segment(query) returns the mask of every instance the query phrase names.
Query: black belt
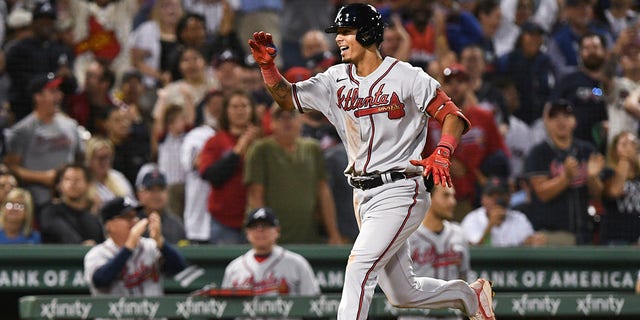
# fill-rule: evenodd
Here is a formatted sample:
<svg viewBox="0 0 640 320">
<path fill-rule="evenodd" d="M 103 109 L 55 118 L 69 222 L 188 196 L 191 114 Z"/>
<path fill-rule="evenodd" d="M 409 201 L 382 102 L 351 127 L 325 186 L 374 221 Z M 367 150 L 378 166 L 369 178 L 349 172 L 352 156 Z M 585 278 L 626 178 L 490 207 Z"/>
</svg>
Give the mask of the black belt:
<svg viewBox="0 0 640 320">
<path fill-rule="evenodd" d="M 374 188 L 381 186 L 386 183 L 394 182 L 399 180 L 414 177 L 418 175 L 417 173 L 390 172 L 389 172 L 387 173 L 363 176 L 350 177 L 348 180 L 349 184 L 354 187 L 362 190 L 366 190 Z"/>
</svg>

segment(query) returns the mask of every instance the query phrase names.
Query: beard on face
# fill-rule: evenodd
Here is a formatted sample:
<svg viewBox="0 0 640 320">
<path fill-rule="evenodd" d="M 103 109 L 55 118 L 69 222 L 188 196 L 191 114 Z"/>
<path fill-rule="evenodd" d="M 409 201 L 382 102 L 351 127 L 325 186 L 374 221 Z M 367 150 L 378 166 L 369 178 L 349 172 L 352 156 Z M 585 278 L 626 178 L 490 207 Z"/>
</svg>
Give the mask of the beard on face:
<svg viewBox="0 0 640 320">
<path fill-rule="evenodd" d="M 596 71 L 600 69 L 604 64 L 605 62 L 605 58 L 601 56 L 593 55 L 589 55 L 583 58 L 583 64 L 586 69 L 592 71 Z"/>
</svg>

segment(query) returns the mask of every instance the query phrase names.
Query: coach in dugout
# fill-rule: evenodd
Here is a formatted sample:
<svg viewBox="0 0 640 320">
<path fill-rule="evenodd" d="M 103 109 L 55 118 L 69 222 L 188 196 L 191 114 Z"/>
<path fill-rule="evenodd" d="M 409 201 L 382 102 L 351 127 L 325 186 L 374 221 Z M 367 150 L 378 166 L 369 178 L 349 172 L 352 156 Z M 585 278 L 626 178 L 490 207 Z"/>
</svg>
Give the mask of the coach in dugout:
<svg viewBox="0 0 640 320">
<path fill-rule="evenodd" d="M 162 233 L 161 219 L 155 212 L 140 220 L 136 212 L 138 208 L 134 204 L 132 199 L 118 197 L 106 203 L 101 210 L 101 214 L 108 239 L 93 248 L 84 257 L 84 274 L 92 295 L 143 296 L 160 296 L 164 294 L 161 274 L 173 275 L 183 270 L 186 266 L 185 258 L 165 241 Z M 148 229 L 150 238 L 141 236 Z"/>
<path fill-rule="evenodd" d="M 280 235 L 280 224 L 273 210 L 267 207 L 261 207 L 251 211 L 245 220 L 245 230 L 247 239 L 251 245 L 251 249 L 228 264 L 225 271 L 222 283 L 222 288 L 249 290 L 255 295 L 271 295 L 311 296 L 320 294 L 320 288 L 310 264 L 305 258 L 298 254 L 278 246 L 277 241 Z"/>
</svg>

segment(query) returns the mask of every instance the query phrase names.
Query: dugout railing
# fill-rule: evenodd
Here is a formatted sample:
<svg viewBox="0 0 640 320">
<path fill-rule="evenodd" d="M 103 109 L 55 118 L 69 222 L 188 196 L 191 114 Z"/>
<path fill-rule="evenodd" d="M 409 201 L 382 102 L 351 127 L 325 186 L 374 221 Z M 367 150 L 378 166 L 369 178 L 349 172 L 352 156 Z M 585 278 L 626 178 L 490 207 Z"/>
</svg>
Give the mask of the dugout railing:
<svg viewBox="0 0 640 320">
<path fill-rule="evenodd" d="M 472 270 L 471 278 L 482 276 L 493 280 L 498 293 L 496 310 L 499 315 L 518 318 L 542 317 L 550 319 L 572 317 L 601 317 L 605 319 L 624 317 L 640 319 L 640 299 L 633 293 L 640 264 L 640 253 L 637 247 L 546 247 L 542 248 L 471 248 Z M 33 317 L 37 313 L 49 308 L 51 301 L 61 302 L 69 298 L 91 301 L 82 274 L 82 259 L 88 248 L 80 246 L 65 246 L 42 245 L 38 246 L 0 246 L 0 292 L 6 297 L 3 306 L 11 303 L 17 314 L 18 300 L 21 296 L 20 310 L 25 318 Z M 246 250 L 247 246 L 190 246 L 179 249 L 193 266 L 173 279 L 167 279 L 165 285 L 168 296 L 157 301 L 162 305 L 175 303 L 179 300 L 187 298 L 189 293 L 208 285 L 218 286 L 226 264 Z M 303 255 L 311 262 L 322 289 L 326 305 L 333 305 L 338 298 L 342 283 L 345 262 L 349 252 L 349 246 L 300 245 L 286 247 Z M 382 311 L 391 310 L 382 297 L 377 296 L 371 312 L 385 316 L 394 315 Z M 293 299 L 296 310 L 304 310 L 302 306 L 317 300 Z M 236 299 L 224 299 L 230 307 Z M 96 299 L 95 306 L 102 305 Z"/>
</svg>

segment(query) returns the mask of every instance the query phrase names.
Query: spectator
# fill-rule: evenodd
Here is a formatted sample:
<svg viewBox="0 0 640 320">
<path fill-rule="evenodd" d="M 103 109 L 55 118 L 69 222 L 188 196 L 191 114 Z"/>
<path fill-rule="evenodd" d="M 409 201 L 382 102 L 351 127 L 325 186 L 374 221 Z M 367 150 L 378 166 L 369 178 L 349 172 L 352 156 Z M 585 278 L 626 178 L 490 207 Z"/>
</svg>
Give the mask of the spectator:
<svg viewBox="0 0 640 320">
<path fill-rule="evenodd" d="M 55 9 L 49 1 L 37 2 L 32 11 L 32 23 L 33 35 L 25 38 L 16 43 L 7 54 L 7 71 L 11 79 L 11 86 L 10 97 L 11 109 L 17 121 L 29 115 L 33 109 L 31 103 L 32 93 L 29 89 L 30 81 L 37 75 L 52 73 L 66 80 L 63 89 L 67 93 L 74 91 L 76 83 L 71 71 L 74 63 L 74 56 L 73 49 L 66 47 L 54 39 L 53 34 L 55 30 L 54 25 L 56 17 Z M 32 193 L 37 208 L 38 197 Z"/>
<path fill-rule="evenodd" d="M 4 170 L 0 170 L 0 202 L 4 201 L 5 198 L 11 190 L 18 187 L 18 183 L 16 178 L 14 174 L 12 173 L 5 167 Z"/>
<path fill-rule="evenodd" d="M 163 227 L 159 213 L 151 213 L 148 218 L 139 219 L 136 213 L 136 208 L 130 199 L 118 197 L 106 203 L 100 212 L 108 239 L 93 248 L 84 256 L 84 272 L 85 280 L 93 296 L 133 296 L 144 297 L 161 296 L 164 292 L 162 274 L 172 275 L 182 271 L 186 266 L 186 262 L 179 252 L 166 242 L 161 231 Z M 147 238 L 141 235 L 147 230 L 151 237 Z"/>
<path fill-rule="evenodd" d="M 183 13 L 181 2 L 180 0 L 157 0 L 154 4 L 150 20 L 143 23 L 132 33 L 129 39 L 130 52 L 132 64 L 134 68 L 144 75 L 144 83 L 147 88 L 152 89 L 164 86 L 171 81 L 171 58 L 169 53 L 175 50 L 178 45 L 176 31 L 177 24 Z"/>
<path fill-rule="evenodd" d="M 501 9 L 498 0 L 478 0 L 474 9 L 474 14 L 480 24 L 483 36 L 480 45 L 483 50 L 483 55 L 486 65 L 485 73 L 492 74 L 495 72 L 495 65 L 497 57 L 495 43 L 494 45 L 495 36 L 501 21 Z"/>
<path fill-rule="evenodd" d="M 167 208 L 168 193 L 165 175 L 155 168 L 143 174 L 137 189 L 137 194 L 139 202 L 141 206 L 140 210 L 141 216 L 149 218 L 153 213 L 157 213 L 161 219 L 162 225 L 161 229 L 163 238 L 169 243 L 176 244 L 186 239 L 186 237 L 183 224 L 176 215 Z"/>
<path fill-rule="evenodd" d="M 37 230 L 33 230 L 34 209 L 32 199 L 28 191 L 21 188 L 13 188 L 1 202 L 0 213 L 0 244 L 36 244 L 41 243 L 41 235 Z"/>
<path fill-rule="evenodd" d="M 489 177 L 484 188 L 481 202 L 483 206 L 476 209 L 467 214 L 461 223 L 461 226 L 469 241 L 473 245 L 487 245 L 495 247 L 520 246 L 523 245 L 540 246 L 545 244 L 546 240 L 544 234 L 540 233 L 535 233 L 531 224 L 524 213 L 509 209 L 510 198 L 510 194 L 508 182 L 503 179 L 495 177 Z"/>
<path fill-rule="evenodd" d="M 211 89 L 205 96 L 198 104 L 196 108 L 196 118 L 195 125 L 198 126 L 207 125 L 213 128 L 218 128 L 220 116 L 222 112 L 222 108 L 224 103 L 224 95 L 222 91 L 214 89 Z"/>
<path fill-rule="evenodd" d="M 178 46 L 169 54 L 169 58 L 170 66 L 175 66 L 178 62 L 177 58 L 180 52 L 180 46 L 185 47 L 191 47 L 198 48 L 207 62 L 211 61 L 214 55 L 214 47 L 210 37 L 207 36 L 206 23 L 204 15 L 191 12 L 185 12 L 176 25 L 176 33 Z M 179 75 L 171 75 L 175 77 Z"/>
<path fill-rule="evenodd" d="M 577 70 L 579 65 L 579 61 L 581 56 L 579 51 L 582 46 L 581 39 L 588 34 L 596 34 L 603 39 L 600 44 L 604 49 L 612 45 L 612 41 L 611 36 L 606 29 L 598 25 L 594 19 L 592 3 L 591 0 L 566 0 L 563 12 L 565 21 L 559 24 L 551 35 L 548 44 L 548 53 L 551 59 L 557 79 L 561 79 L 566 75 Z"/>
<path fill-rule="evenodd" d="M 243 243 L 242 225 L 247 205 L 247 188 L 243 183 L 243 174 L 245 170 L 244 160 L 247 151 L 250 146 L 261 134 L 255 109 L 255 105 L 248 93 L 241 91 L 235 91 L 225 98 L 220 118 L 220 130 L 211 138 L 207 141 L 200 155 L 199 171 L 202 178 L 210 183 L 211 189 L 208 198 L 208 210 L 211 215 L 211 231 L 209 243 L 224 244 Z"/>
<path fill-rule="evenodd" d="M 383 37 L 383 41 L 380 47 L 381 52 L 383 56 L 390 56 L 402 61 L 408 62 L 412 57 L 412 41 L 411 36 L 405 28 L 400 17 L 394 14 L 392 24 L 384 29 Z M 427 46 L 427 50 L 423 50 L 423 48 L 415 48 L 416 56 L 422 57 L 424 61 L 420 61 L 421 65 L 426 65 L 428 61 L 432 58 L 434 42 L 433 35 L 430 33 L 429 42 L 425 44 L 423 40 L 421 44 Z M 421 36 L 414 26 L 414 32 L 419 34 L 413 36 L 416 37 Z M 428 32 L 433 33 L 432 27 L 431 26 Z M 418 63 L 418 61 L 411 61 L 414 63 Z M 423 39 L 415 39 L 419 41 Z"/>
<path fill-rule="evenodd" d="M 104 241 L 103 231 L 99 219 L 91 213 L 92 202 L 89 196 L 89 183 L 91 179 L 89 170 L 85 166 L 74 164 L 68 164 L 57 171 L 56 182 L 56 189 L 60 197 L 42 209 L 40 224 L 43 243 L 78 244 L 92 246 Z"/>
<path fill-rule="evenodd" d="M 305 33 L 311 30 L 324 30 L 331 20 L 334 15 L 334 8 L 332 1 L 322 0 L 285 0 L 283 1 L 271 1 L 275 3 L 281 2 L 280 10 L 274 11 L 274 14 L 280 14 L 281 24 L 277 26 L 263 24 L 251 30 L 271 30 L 280 33 L 277 38 L 282 40 L 282 59 L 284 70 L 294 66 L 304 66 L 304 59 L 301 55 L 300 40 Z M 240 33 L 241 39 L 247 39 L 251 34 L 244 34 Z M 276 56 L 276 65 L 278 60 Z"/>
<path fill-rule="evenodd" d="M 458 203 L 455 210 L 454 221 L 461 221 L 465 214 L 477 207 L 477 189 L 482 187 L 487 176 L 494 175 L 509 176 L 508 160 L 509 153 L 503 138 L 496 125 L 492 113 L 478 106 L 476 97 L 472 89 L 466 69 L 461 64 L 454 64 L 444 69 L 444 80 L 442 84 L 442 90 L 448 93 L 454 103 L 459 106 L 468 119 L 474 124 L 461 141 L 452 157 L 451 176 L 453 183 L 456 187 L 456 195 Z M 435 121 L 430 121 L 429 135 L 425 152 L 431 152 L 440 138 L 441 132 L 439 124 Z"/>
<path fill-rule="evenodd" d="M 142 165 L 150 160 L 151 156 L 150 141 L 149 134 L 142 124 L 133 125 L 131 116 L 126 108 L 111 106 L 103 114 L 102 119 L 106 137 L 114 145 L 114 151 L 113 168 L 124 174 L 131 184 L 134 184 L 137 173 Z"/>
<path fill-rule="evenodd" d="M 509 112 L 501 92 L 492 82 L 487 80 L 487 59 L 482 47 L 471 45 L 462 49 L 460 56 L 460 63 L 465 69 L 469 79 L 469 83 L 478 101 L 478 106 L 490 111 L 493 115 L 497 125 L 502 126 L 508 123 Z"/>
<path fill-rule="evenodd" d="M 604 151 L 606 147 L 606 136 L 604 130 L 607 119 L 607 109 L 604 93 L 609 82 L 605 75 L 604 70 L 607 54 L 604 38 L 596 34 L 590 33 L 580 38 L 579 57 L 582 62 L 578 70 L 560 78 L 552 93 L 551 99 L 556 100 L 560 99 L 567 100 L 575 110 L 577 125 L 574 131 L 574 136 L 578 139 L 590 142 L 599 150 Z"/>
<path fill-rule="evenodd" d="M 259 139 L 250 147 L 245 160 L 245 172 L 244 181 L 248 187 L 248 206 L 253 209 L 268 206 L 277 211 L 282 218 L 283 232 L 280 243 L 319 243 L 322 239 L 319 226 L 324 226 L 329 243 L 336 244 L 341 243 L 341 236 L 337 228 L 334 201 L 327 182 L 326 167 L 320 146 L 317 142 L 308 138 L 300 138 L 301 123 L 297 110 L 286 110 L 273 106 L 271 124 L 273 132 L 272 136 Z M 290 197 L 293 193 L 297 197 Z"/>
<path fill-rule="evenodd" d="M 83 126 L 93 134 L 104 134 L 104 129 L 100 126 L 99 121 L 101 114 L 109 107 L 114 104 L 110 96 L 110 92 L 115 82 L 116 75 L 110 70 L 107 64 L 97 61 L 93 61 L 87 64 L 85 71 L 85 79 L 83 91 L 74 95 L 66 95 L 63 108 L 68 115 L 77 121 L 79 125 Z"/>
<path fill-rule="evenodd" d="M 232 91 L 241 87 L 240 80 L 244 59 L 241 53 L 237 52 L 232 49 L 225 49 L 225 50 L 216 55 L 211 62 L 214 69 L 216 79 L 218 80 L 220 87 L 219 89 L 226 93 Z"/>
<path fill-rule="evenodd" d="M 605 211 L 600 224 L 600 243 L 607 245 L 636 245 L 640 239 L 640 209 L 637 205 L 640 195 L 640 165 L 638 159 L 638 139 L 635 134 L 623 131 L 614 137 L 607 153 L 607 167 L 603 173 L 604 188 L 603 197 L 603 204 Z"/>
<path fill-rule="evenodd" d="M 33 29 L 31 28 L 32 22 L 32 13 L 24 8 L 15 6 L 7 18 L 6 23 L 10 33 L 6 39 L 1 43 L 5 53 L 8 53 L 14 45 L 23 39 L 33 37 Z"/>
<path fill-rule="evenodd" d="M 504 20 L 514 23 L 516 25 L 520 26 L 526 21 L 531 21 L 541 26 L 546 32 L 550 32 L 556 23 L 559 11 L 559 3 L 555 0 L 542 0 L 538 1 L 522 0 L 501 0 L 500 4 L 502 11 L 502 16 Z"/>
<path fill-rule="evenodd" d="M 181 106 L 171 105 L 165 110 L 164 119 L 167 132 L 163 139 L 160 141 L 158 153 L 158 167 L 160 171 L 164 173 L 167 179 L 167 185 L 169 197 L 167 205 L 170 211 L 175 213 L 181 217 L 183 216 L 185 197 L 185 172 L 180 163 L 180 151 L 187 130 L 185 122 L 184 110 Z"/>
<path fill-rule="evenodd" d="M 300 41 L 300 46 L 301 54 L 305 62 L 304 67 L 310 70 L 312 74 L 323 72 L 331 66 L 335 64 L 337 59 L 331 51 L 331 47 L 325 33 L 320 30 L 313 29 L 306 32 L 302 37 Z"/>
<path fill-rule="evenodd" d="M 408 12 L 409 20 L 405 26 L 407 32 L 410 36 L 409 43 L 411 50 L 409 61 L 416 65 L 425 66 L 434 60 L 447 54 L 450 50 L 445 33 L 445 14 L 440 10 L 435 10 L 436 3 L 431 1 L 416 1 L 408 3 Z M 392 16 L 393 25 L 400 25 L 397 17 Z M 384 39 L 383 46 L 387 40 L 388 39 Z"/>
<path fill-rule="evenodd" d="M 286 7 L 281 0 L 276 1 L 240 1 L 239 6 L 234 8 L 234 28 L 237 32 L 237 39 L 249 39 L 256 30 L 273 30 L 274 44 L 282 52 L 293 51 L 299 53 L 299 42 L 300 36 L 307 30 L 296 30 L 296 34 L 291 35 L 292 42 L 290 46 L 286 46 L 281 42 L 282 26 L 286 25 L 287 21 L 283 19 L 283 8 Z M 249 52 L 249 45 L 243 40 L 243 52 Z M 283 57 L 281 62 L 279 58 L 276 63 L 281 66 L 285 61 L 289 61 L 288 57 Z M 304 18 L 297 16 L 296 20 L 302 21 Z M 297 65 L 301 65 L 302 61 L 298 58 Z M 315 12 L 316 16 L 321 14 L 319 12 Z M 224 2 L 229 3 L 229 1 Z"/>
<path fill-rule="evenodd" d="M 502 128 L 503 137 L 510 153 L 509 163 L 510 169 L 510 181 L 513 181 L 523 173 L 525 159 L 531 147 L 538 142 L 532 140 L 532 130 L 526 123 L 512 114 L 509 113 L 506 131 Z M 507 77 L 503 77 L 495 81 L 496 87 L 500 88 L 506 104 L 508 112 L 519 109 L 519 96 L 514 83 Z"/>
<path fill-rule="evenodd" d="M 90 189 L 93 194 L 91 198 L 98 202 L 96 204 L 99 208 L 104 203 L 116 197 L 125 197 L 134 198 L 134 194 L 132 185 L 120 171 L 113 169 L 114 151 L 113 144 L 107 139 L 100 137 L 93 137 L 87 141 L 85 155 L 86 165 L 90 171 L 92 179 Z"/>
<path fill-rule="evenodd" d="M 620 66 L 621 74 L 614 76 L 611 81 L 611 85 L 607 91 L 607 142 L 610 143 L 615 136 L 624 131 L 628 131 L 638 134 L 640 127 L 640 40 L 638 33 L 633 26 L 632 28 L 624 30 L 616 43 L 616 47 L 609 57 L 609 60 Z"/>
<path fill-rule="evenodd" d="M 6 70 L 6 59 L 5 50 L 0 49 L 0 113 L 0 128 L 5 128 L 9 123 L 10 104 L 9 103 L 9 92 L 11 85 L 11 80 Z"/>
<path fill-rule="evenodd" d="M 202 116 L 201 125 L 188 132 L 184 139 L 180 152 L 180 159 L 182 167 L 186 171 L 185 186 L 185 207 L 183 218 L 187 239 L 194 243 L 205 243 L 209 242 L 211 231 L 211 216 L 208 210 L 208 197 L 211 191 L 211 187 L 207 181 L 201 178 L 198 170 L 201 162 L 201 152 L 208 140 L 216 134 L 223 107 L 223 96 L 221 91 L 213 91 L 207 94 L 202 102 Z"/>
<path fill-rule="evenodd" d="M 327 180 L 333 196 L 336 210 L 336 219 L 339 231 L 345 243 L 353 243 L 357 237 L 359 232 L 359 228 L 354 211 L 353 200 L 353 187 L 349 185 L 348 180 L 344 173 L 345 168 L 348 166 L 348 158 L 346 148 L 339 136 L 334 126 L 330 125 L 324 128 L 324 131 L 328 131 L 327 136 L 330 137 L 320 144 L 323 146 L 323 153 L 327 167 L 328 176 Z"/>
<path fill-rule="evenodd" d="M 134 126 L 142 127 L 142 125 L 149 136 L 149 129 L 152 125 L 151 109 L 152 109 L 155 98 L 151 99 L 143 84 L 143 75 L 137 71 L 130 71 L 123 74 L 121 78 L 121 83 L 119 89 L 114 92 L 115 104 L 122 107 L 126 107 Z"/>
<path fill-rule="evenodd" d="M 548 103 L 545 107 L 543 117 L 549 138 L 533 147 L 526 160 L 525 167 L 525 172 L 532 188 L 532 212 L 529 218 L 535 230 L 545 233 L 549 245 L 558 245 L 591 244 L 593 239 L 593 223 L 588 213 L 589 199 L 599 199 L 602 193 L 603 186 L 599 175 L 604 166 L 604 157 L 598 153 L 592 144 L 574 137 L 573 132 L 576 127 L 576 119 L 573 106 L 566 101 L 561 100 Z"/>
<path fill-rule="evenodd" d="M 208 1 L 188 0 L 184 0 L 183 4 L 185 11 L 199 14 L 205 17 L 206 23 L 206 33 L 210 36 L 221 33 L 229 32 L 233 29 L 234 17 L 234 11 L 237 7 L 239 1 L 229 0 L 214 1 L 212 2 Z"/>
<path fill-rule="evenodd" d="M 82 153 L 81 140 L 79 136 L 77 123 L 58 111 L 64 94 L 58 89 L 63 79 L 49 74 L 34 77 L 29 86 L 29 90 L 33 99 L 33 112 L 10 128 L 7 134 L 8 148 L 5 163 L 17 176 L 31 193 L 34 203 L 34 211 L 38 220 L 40 208 L 51 199 L 50 189 L 53 185 L 55 176 L 55 169 L 65 164 L 80 160 Z"/>
<path fill-rule="evenodd" d="M 182 50 L 178 60 L 181 79 L 177 79 L 167 85 L 158 91 L 158 99 L 154 107 L 152 114 L 154 121 L 152 136 L 152 143 L 156 144 L 158 138 L 164 134 L 166 130 L 163 117 L 165 109 L 170 105 L 174 104 L 182 106 L 185 111 L 186 121 L 187 127 L 193 127 L 196 118 L 195 109 L 198 102 L 200 102 L 209 90 L 219 88 L 219 82 L 213 75 L 211 70 L 206 67 L 206 63 L 199 49 L 188 47 Z"/>
<path fill-rule="evenodd" d="M 129 51 L 127 49 L 127 43 L 132 31 L 132 24 L 133 18 L 139 7 L 141 0 L 120 0 L 116 1 L 110 0 L 91 1 L 79 0 L 56 0 L 62 20 L 70 20 L 69 24 L 73 25 L 73 34 L 75 42 L 75 51 L 78 56 L 74 68 L 74 72 L 80 84 L 84 86 L 85 81 L 84 77 L 85 71 L 89 64 L 96 60 L 104 61 L 113 72 L 119 76 L 131 67 Z"/>
<path fill-rule="evenodd" d="M 603 9 L 601 10 L 597 10 L 596 14 L 596 18 L 601 23 L 606 26 L 609 31 L 616 40 L 622 31 L 628 28 L 635 28 L 637 23 L 638 15 L 637 9 L 637 4 L 634 5 L 634 1 L 630 0 L 610 0 L 608 2 L 609 8 L 600 8 L 596 7 L 596 9 Z"/>
<path fill-rule="evenodd" d="M 320 288 L 312 268 L 308 261 L 302 256 L 278 246 L 277 241 L 281 231 L 278 219 L 270 208 L 258 208 L 249 213 L 245 226 L 247 238 L 252 248 L 246 253 L 230 262 L 225 269 L 221 288 L 228 288 L 249 290 L 256 295 L 316 296 L 320 294 Z"/>
<path fill-rule="evenodd" d="M 499 73 L 506 76 L 514 83 L 518 96 L 518 109 L 510 111 L 517 117 L 531 126 L 536 119 L 542 118 L 542 112 L 544 105 L 549 99 L 555 80 L 550 58 L 543 50 L 543 45 L 545 34 L 542 27 L 532 22 L 527 22 L 522 25 L 520 34 L 516 42 L 515 48 L 500 58 L 498 63 Z"/>
<path fill-rule="evenodd" d="M 470 270 L 470 258 L 467 240 L 459 224 L 452 222 L 456 202 L 454 189 L 444 187 L 436 184 L 431 191 L 431 204 L 420 226 L 409 238 L 409 246 L 414 270 L 416 275 L 445 280 L 452 280 L 459 279 L 467 281 Z"/>
<path fill-rule="evenodd" d="M 480 45 L 483 41 L 483 30 L 477 18 L 468 10 L 462 6 L 453 6 L 446 11 L 445 26 L 447 41 L 452 51 L 459 55 L 464 47 L 471 45 Z M 466 4 L 475 4 L 475 1 L 467 1 Z"/>
<path fill-rule="evenodd" d="M 509 0 L 505 1 L 500 1 L 501 13 L 501 20 L 497 31 L 494 38 L 495 39 L 496 53 L 498 57 L 503 55 L 513 50 L 515 43 L 521 32 L 521 26 L 528 21 L 533 19 L 532 15 L 535 7 L 535 4 L 533 0 Z"/>
</svg>

